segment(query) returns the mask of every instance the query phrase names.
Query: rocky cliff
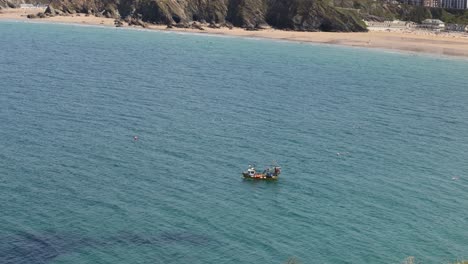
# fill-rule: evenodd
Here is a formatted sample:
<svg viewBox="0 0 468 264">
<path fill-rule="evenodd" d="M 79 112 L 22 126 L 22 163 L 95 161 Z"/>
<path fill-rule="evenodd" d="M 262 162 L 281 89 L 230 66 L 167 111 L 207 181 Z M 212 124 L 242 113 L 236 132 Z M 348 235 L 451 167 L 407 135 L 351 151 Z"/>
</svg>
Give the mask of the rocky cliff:
<svg viewBox="0 0 468 264">
<path fill-rule="evenodd" d="M 0 0 L 0 9 L 5 8 L 14 8 L 19 6 L 19 5 L 24 3 L 24 1 L 22 0 Z"/>
<path fill-rule="evenodd" d="M 219 24 L 231 24 L 248 29 L 259 29 L 267 27 L 271 27 L 288 30 L 309 31 L 365 31 L 366 28 L 362 20 L 375 20 L 379 21 L 397 19 L 419 22 L 427 18 L 437 18 L 447 23 L 468 24 L 468 10 L 459 10 L 390 4 L 386 1 L 380 0 L 0 0 L 0 8 L 17 7 L 22 3 L 43 4 L 51 3 L 52 10 L 56 8 L 58 14 L 67 14 L 77 12 L 128 20 L 135 21 L 140 25 L 142 21 L 151 23 L 184 26 L 193 21 L 212 23 L 213 27 Z"/>
<path fill-rule="evenodd" d="M 0 9 L 5 8 L 16 8 L 20 6 L 20 4 L 46 4 L 50 1 L 46 0 L 0 0 Z"/>
<path fill-rule="evenodd" d="M 136 18 L 148 23 L 162 24 L 182 26 L 194 21 L 216 24 L 230 24 L 248 29 L 257 29 L 272 27 L 288 30 L 309 31 L 366 31 L 366 27 L 358 13 L 353 10 L 346 10 L 335 6 L 328 0 L 52 0 L 50 6 L 59 12 L 69 13 L 82 12 L 102 16 L 127 19 Z"/>
</svg>

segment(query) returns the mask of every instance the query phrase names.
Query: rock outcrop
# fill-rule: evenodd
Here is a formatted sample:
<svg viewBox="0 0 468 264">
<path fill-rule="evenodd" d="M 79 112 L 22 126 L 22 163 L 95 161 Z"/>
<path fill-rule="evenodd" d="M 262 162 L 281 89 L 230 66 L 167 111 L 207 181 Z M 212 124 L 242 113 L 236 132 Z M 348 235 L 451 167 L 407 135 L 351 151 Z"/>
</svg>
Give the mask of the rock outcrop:
<svg viewBox="0 0 468 264">
<path fill-rule="evenodd" d="M 342 31 L 346 32 L 351 31 L 365 31 L 366 27 L 358 13 L 352 10 L 348 10 L 335 7 L 323 1 L 315 0 L 308 1 L 300 0 L 271 0 L 270 2 L 267 21 L 270 25 L 273 25 L 277 28 L 304 31 Z"/>
<path fill-rule="evenodd" d="M 62 15 L 80 13 L 130 21 L 134 24 L 146 25 L 146 23 L 165 24 L 169 27 L 191 27 L 194 21 L 209 27 L 236 26 L 252 30 L 262 29 L 271 27 L 288 30 L 313 31 L 365 31 L 366 27 L 362 20 L 379 21 L 398 19 L 419 22 L 427 18 L 437 18 L 447 23 L 468 24 L 468 19 L 465 10 L 460 10 L 391 4 L 387 1 L 379 0 L 0 0 L 0 8 L 15 8 L 24 3 L 35 4 L 49 4 L 52 9 L 41 15 L 45 16 Z"/>
<path fill-rule="evenodd" d="M 18 6 L 16 3 L 8 0 L 0 0 L 0 9 L 5 8 L 14 8 Z"/>
<path fill-rule="evenodd" d="M 16 8 L 20 7 L 21 4 L 47 4 L 48 2 L 48 0 L 0 0 L 0 9 L 5 8 Z"/>
<path fill-rule="evenodd" d="M 173 27 L 202 27 L 198 24 L 193 25 L 195 21 L 210 27 L 237 26 L 252 30 L 263 29 L 271 27 L 290 30 L 311 31 L 367 31 L 362 18 L 356 11 L 338 8 L 329 0 L 51 0 L 49 6 L 45 14 L 50 16 L 83 13 L 117 19 L 122 19 L 133 24 L 142 26 L 146 23 L 163 24 Z M 0 0 L 0 3 L 11 1 L 30 1 L 28 0 Z"/>
</svg>

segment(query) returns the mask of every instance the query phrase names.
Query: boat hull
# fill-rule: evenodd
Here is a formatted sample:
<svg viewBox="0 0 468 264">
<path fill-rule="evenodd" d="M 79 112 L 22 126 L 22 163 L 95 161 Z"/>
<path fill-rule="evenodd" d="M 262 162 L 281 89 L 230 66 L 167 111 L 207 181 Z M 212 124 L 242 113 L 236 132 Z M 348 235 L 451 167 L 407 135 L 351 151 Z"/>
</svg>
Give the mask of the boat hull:
<svg viewBox="0 0 468 264">
<path fill-rule="evenodd" d="M 256 174 L 253 176 L 250 175 L 246 173 L 244 173 L 242 174 L 244 179 L 259 180 L 277 180 L 279 176 L 268 176 L 264 174 Z"/>
</svg>

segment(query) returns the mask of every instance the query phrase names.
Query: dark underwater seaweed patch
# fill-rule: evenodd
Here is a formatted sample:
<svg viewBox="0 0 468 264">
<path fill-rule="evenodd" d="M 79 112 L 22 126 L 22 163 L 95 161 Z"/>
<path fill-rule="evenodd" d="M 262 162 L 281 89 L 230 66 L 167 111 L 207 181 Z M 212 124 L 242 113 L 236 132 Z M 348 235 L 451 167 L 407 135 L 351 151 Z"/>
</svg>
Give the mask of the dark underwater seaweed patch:
<svg viewBox="0 0 468 264">
<path fill-rule="evenodd" d="M 79 245 L 79 240 L 75 237 L 61 234 L 61 235 L 50 233 L 39 234 L 28 232 L 19 232 L 17 233 L 0 237 L 0 263 L 21 263 L 36 263 L 38 264 L 47 263 L 60 255 L 71 251 Z"/>
<path fill-rule="evenodd" d="M 187 232 L 165 232 L 167 233 L 163 233 L 159 236 L 163 239 L 164 242 L 182 243 L 186 243 L 196 245 L 207 245 L 210 239 L 206 236 Z"/>
<path fill-rule="evenodd" d="M 29 232 L 19 232 L 7 235 L 0 236 L 0 264 L 44 264 L 49 263 L 58 256 L 74 252 L 86 247 L 97 248 L 103 248 L 116 245 L 141 246 L 149 245 L 160 246 L 166 246 L 172 244 L 185 244 L 201 246 L 209 244 L 210 240 L 207 236 L 200 235 L 188 232 L 166 232 L 156 235 L 144 235 L 127 232 L 105 238 L 93 238 L 71 234 L 48 232 L 41 233 Z"/>
</svg>

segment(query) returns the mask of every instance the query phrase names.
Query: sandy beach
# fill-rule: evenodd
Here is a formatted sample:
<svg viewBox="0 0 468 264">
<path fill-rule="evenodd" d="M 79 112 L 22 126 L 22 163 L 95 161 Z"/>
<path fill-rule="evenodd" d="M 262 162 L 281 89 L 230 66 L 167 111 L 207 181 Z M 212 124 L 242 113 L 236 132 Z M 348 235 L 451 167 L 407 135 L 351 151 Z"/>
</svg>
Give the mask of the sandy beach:
<svg viewBox="0 0 468 264">
<path fill-rule="evenodd" d="M 227 35 L 231 36 L 261 38 L 292 41 L 340 45 L 414 52 L 429 53 L 429 54 L 468 57 L 468 34 L 464 33 L 437 33 L 419 30 L 407 31 L 395 31 L 391 32 L 383 31 L 372 31 L 360 33 L 307 32 L 287 31 L 272 29 L 268 29 L 256 31 L 248 31 L 241 28 L 235 28 L 231 29 L 225 28 L 216 29 L 204 27 L 204 30 L 179 28 L 173 28 L 169 29 L 164 25 L 149 25 L 147 29 L 208 34 Z M 14 20 L 40 22 L 67 23 L 89 25 L 96 25 L 114 27 L 114 19 L 91 16 L 86 16 L 82 14 L 66 16 L 59 16 L 37 19 L 28 19 L 27 15 L 44 11 L 40 9 L 2 9 L 0 12 L 0 20 Z"/>
</svg>

